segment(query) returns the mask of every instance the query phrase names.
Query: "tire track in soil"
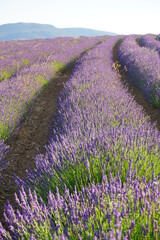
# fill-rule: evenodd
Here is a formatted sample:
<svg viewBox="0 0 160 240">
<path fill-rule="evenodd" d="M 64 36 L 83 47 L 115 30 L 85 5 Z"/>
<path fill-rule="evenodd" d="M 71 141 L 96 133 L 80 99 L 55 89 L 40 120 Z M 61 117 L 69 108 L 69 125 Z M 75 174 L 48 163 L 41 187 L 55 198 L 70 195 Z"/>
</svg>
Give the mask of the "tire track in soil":
<svg viewBox="0 0 160 240">
<path fill-rule="evenodd" d="M 153 106 L 145 97 L 145 96 L 138 86 L 130 79 L 125 70 L 120 64 L 117 58 L 117 52 L 120 45 L 123 40 L 124 39 L 119 39 L 121 40 L 118 40 L 114 48 L 113 49 L 113 60 L 114 64 L 113 66 L 115 70 L 116 70 L 123 84 L 128 88 L 128 92 L 133 96 L 138 105 L 142 106 L 145 114 L 150 117 L 150 119 L 151 123 L 155 125 L 160 132 L 160 110 L 153 107 Z"/>
<path fill-rule="evenodd" d="M 37 154 L 41 153 L 45 153 L 45 146 L 48 142 L 50 138 L 51 128 L 52 124 L 54 120 L 54 115 L 56 114 L 57 104 L 57 99 L 61 90 L 63 89 L 64 84 L 70 76 L 73 70 L 75 63 L 73 63 L 68 66 L 66 71 L 62 74 L 61 72 L 57 73 L 55 77 L 49 81 L 48 85 L 41 92 L 32 102 L 29 111 L 27 112 L 18 129 L 5 141 L 7 145 L 9 145 L 11 149 L 5 158 L 9 162 L 2 172 L 3 180 L 2 186 L 0 186 L 0 220 L 5 227 L 5 224 L 3 215 L 4 209 L 4 205 L 8 199 L 15 208 L 19 207 L 16 204 L 14 194 L 18 189 L 13 178 L 13 174 L 15 174 L 23 180 L 26 173 L 26 169 L 35 169 L 35 162 L 34 158 Z"/>
</svg>

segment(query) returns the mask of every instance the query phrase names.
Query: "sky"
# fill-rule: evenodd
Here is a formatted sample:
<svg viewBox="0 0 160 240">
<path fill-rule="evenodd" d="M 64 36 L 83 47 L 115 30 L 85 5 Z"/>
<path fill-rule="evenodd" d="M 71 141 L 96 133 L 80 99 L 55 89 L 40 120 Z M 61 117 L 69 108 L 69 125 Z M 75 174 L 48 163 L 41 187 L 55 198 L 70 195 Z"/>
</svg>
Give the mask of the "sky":
<svg viewBox="0 0 160 240">
<path fill-rule="evenodd" d="M 160 0 L 78 0 L 80 1 L 74 0 L 0 0 L 0 25 L 8 23 L 14 23 L 21 22 L 50 24 L 58 28 L 77 27 L 89 28 L 99 30 L 107 31 L 116 33 L 121 34 L 144 34 L 148 33 L 159 34 L 160 32 Z"/>
</svg>

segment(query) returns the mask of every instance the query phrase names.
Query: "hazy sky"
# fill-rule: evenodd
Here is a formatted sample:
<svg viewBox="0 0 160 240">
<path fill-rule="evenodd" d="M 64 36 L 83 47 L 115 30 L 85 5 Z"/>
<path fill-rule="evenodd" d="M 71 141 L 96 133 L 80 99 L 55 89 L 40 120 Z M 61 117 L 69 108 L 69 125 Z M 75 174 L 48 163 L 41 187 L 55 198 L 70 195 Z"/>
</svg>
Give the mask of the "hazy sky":
<svg viewBox="0 0 160 240">
<path fill-rule="evenodd" d="M 89 28 L 125 34 L 137 33 L 138 34 L 153 33 L 157 34 L 160 33 L 160 0 L 78 0 L 80 1 L 74 0 L 0 0 L 0 25 L 5 23 L 28 22 L 51 24 L 57 27 L 80 27 Z"/>
</svg>

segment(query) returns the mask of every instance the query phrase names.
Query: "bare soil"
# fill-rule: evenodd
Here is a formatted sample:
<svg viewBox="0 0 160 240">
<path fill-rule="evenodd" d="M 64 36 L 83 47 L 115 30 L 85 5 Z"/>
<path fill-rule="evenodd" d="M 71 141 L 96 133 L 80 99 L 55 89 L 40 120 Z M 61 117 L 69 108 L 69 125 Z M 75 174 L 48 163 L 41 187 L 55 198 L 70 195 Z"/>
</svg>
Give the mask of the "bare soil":
<svg viewBox="0 0 160 240">
<path fill-rule="evenodd" d="M 116 44 L 113 50 L 113 53 L 114 67 L 120 77 L 123 84 L 128 88 L 128 92 L 134 97 L 134 99 L 137 103 L 139 105 L 143 107 L 144 111 L 145 114 L 150 117 L 150 121 L 156 126 L 159 131 L 160 131 L 160 110 L 156 108 L 154 108 L 152 104 L 146 99 L 144 94 L 143 93 L 135 83 L 131 80 L 127 74 L 126 70 L 122 67 L 118 61 L 117 56 L 117 52 L 122 40 L 119 40 Z"/>
<path fill-rule="evenodd" d="M 10 203 L 14 206 L 16 206 L 14 194 L 18 190 L 15 182 L 13 179 L 14 174 L 22 179 L 23 179 L 26 174 L 26 169 L 35 169 L 35 161 L 34 157 L 40 153 L 45 153 L 45 146 L 48 142 L 50 137 L 52 123 L 53 123 L 57 108 L 57 98 L 65 83 L 71 74 L 73 69 L 73 65 L 72 63 L 63 74 L 59 72 L 53 79 L 51 79 L 47 87 L 42 90 L 38 96 L 31 104 L 30 109 L 23 119 L 18 129 L 6 140 L 6 144 L 10 146 L 10 150 L 6 157 L 8 164 L 2 173 L 3 179 L 2 187 L 0 185 L 0 221 L 4 224 L 3 212 L 4 210 L 4 205 L 8 199 Z"/>
</svg>

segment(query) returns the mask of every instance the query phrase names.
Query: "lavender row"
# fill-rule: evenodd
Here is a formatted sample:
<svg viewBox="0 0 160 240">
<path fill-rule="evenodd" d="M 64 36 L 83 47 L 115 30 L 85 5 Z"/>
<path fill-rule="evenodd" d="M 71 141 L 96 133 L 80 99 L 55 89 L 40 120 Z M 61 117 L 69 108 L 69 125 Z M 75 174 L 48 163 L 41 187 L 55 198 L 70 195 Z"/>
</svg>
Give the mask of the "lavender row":
<svg viewBox="0 0 160 240">
<path fill-rule="evenodd" d="M 81 53 L 103 39 L 101 37 L 97 38 L 83 38 L 68 40 L 61 42 L 59 40 L 59 44 L 57 52 L 53 52 L 44 62 L 38 62 L 25 69 L 21 70 L 19 74 L 15 77 L 6 80 L 0 83 L 0 93 L 1 97 L 0 104 L 0 138 L 6 138 L 11 131 L 17 126 L 21 118 L 29 104 L 32 99 L 35 98 L 43 86 L 47 84 L 49 80 L 53 77 L 56 72 L 62 70 L 72 61 L 79 57 Z"/>
<path fill-rule="evenodd" d="M 158 108 L 160 107 L 160 61 L 159 54 L 154 50 L 143 47 L 138 46 L 137 42 L 136 41 L 136 36 L 132 35 L 133 36 L 129 36 L 125 37 L 118 50 L 118 59 L 121 65 L 126 68 L 127 72 L 130 77 L 142 90 L 146 96 L 147 98 L 153 105 L 154 106 Z"/>
<path fill-rule="evenodd" d="M 149 34 L 147 35 L 142 36 L 139 40 L 140 46 L 146 47 L 150 49 L 152 49 L 158 52 L 159 56 L 160 54 L 160 42 L 155 39 L 154 36 L 154 35 Z"/>
<path fill-rule="evenodd" d="M 24 182 L 17 179 L 18 183 L 24 187 L 20 193 L 20 199 L 16 195 L 16 200 L 21 210 L 14 211 L 10 204 L 5 208 L 5 218 L 11 233 L 7 233 L 1 225 L 0 232 L 4 239 L 16 239 L 21 237 L 25 239 L 107 239 L 153 239 L 159 236 L 160 220 L 159 212 L 160 196 L 160 186 L 158 178 L 160 171 L 159 161 L 160 157 L 160 139 L 158 130 L 152 126 L 147 117 L 124 88 L 118 76 L 113 69 L 112 49 L 119 37 L 112 37 L 88 52 L 77 62 L 73 73 L 60 96 L 57 119 L 57 123 L 53 129 L 53 137 L 46 149 L 46 154 L 36 156 L 36 169 L 28 173 L 28 178 Z M 27 190 L 29 186 L 33 190 Z"/>
</svg>

